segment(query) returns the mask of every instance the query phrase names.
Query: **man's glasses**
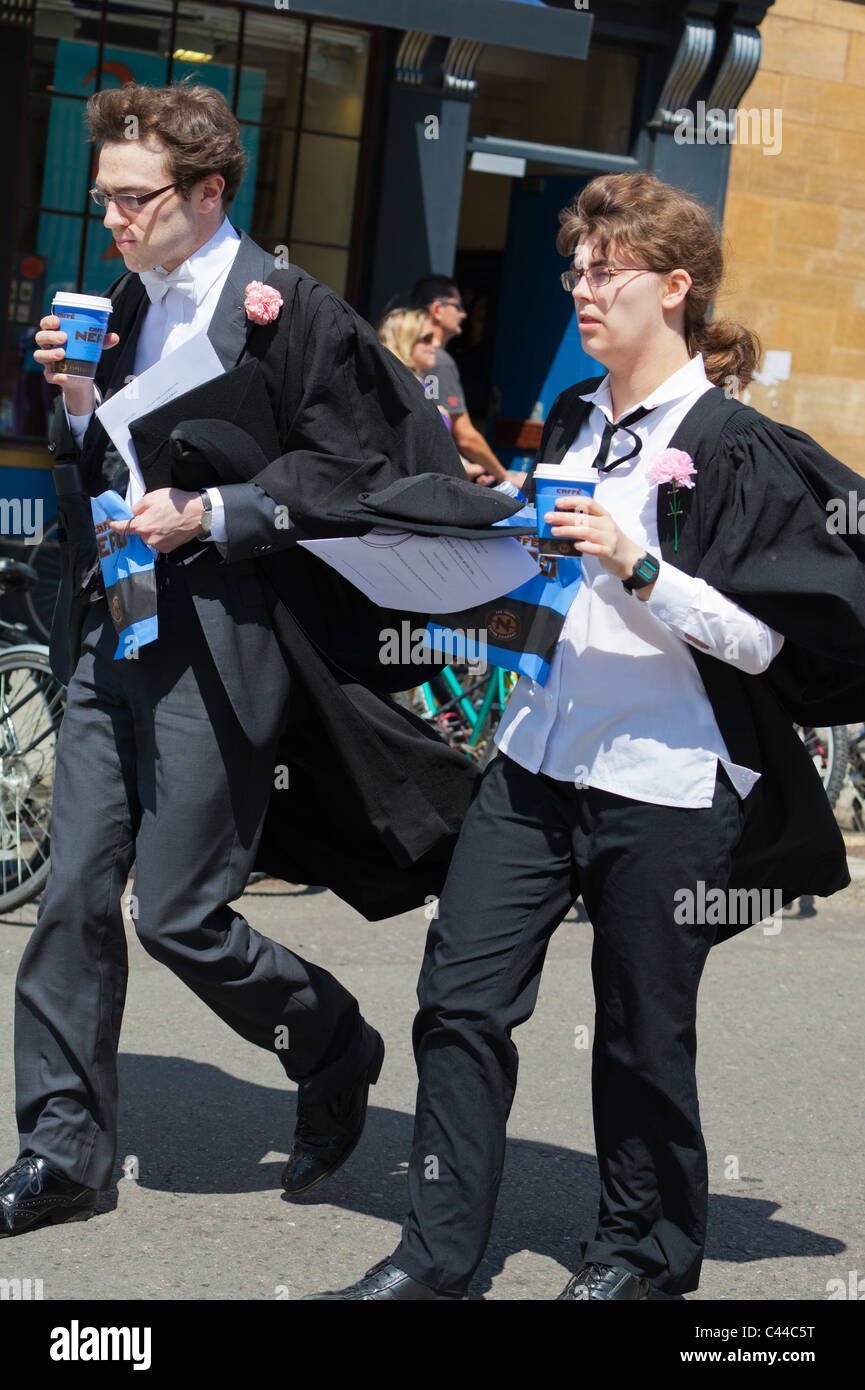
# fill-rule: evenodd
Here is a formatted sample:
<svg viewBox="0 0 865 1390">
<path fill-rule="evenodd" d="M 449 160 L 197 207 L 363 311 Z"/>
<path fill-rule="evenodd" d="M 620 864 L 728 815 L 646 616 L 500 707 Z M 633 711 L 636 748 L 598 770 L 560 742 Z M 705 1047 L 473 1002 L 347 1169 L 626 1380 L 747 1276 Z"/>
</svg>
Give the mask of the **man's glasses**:
<svg viewBox="0 0 865 1390">
<path fill-rule="evenodd" d="M 127 194 L 112 195 L 95 187 L 89 190 L 92 201 L 102 209 L 106 209 L 109 203 L 114 202 L 122 211 L 135 211 L 160 194 L 174 188 L 182 187 L 181 183 L 175 182 L 148 193 L 139 195 Z"/>
<path fill-rule="evenodd" d="M 440 299 L 436 301 L 442 305 L 456 307 L 459 311 L 464 312 L 464 305 L 461 299 L 457 298 L 458 299 Z"/>
<path fill-rule="evenodd" d="M 573 268 L 561 273 L 560 279 L 564 290 L 571 294 L 584 275 L 592 289 L 602 288 L 609 284 L 613 275 L 635 271 L 639 273 L 652 273 L 652 268 L 644 267 L 619 267 L 595 266 L 587 269 Z"/>
</svg>

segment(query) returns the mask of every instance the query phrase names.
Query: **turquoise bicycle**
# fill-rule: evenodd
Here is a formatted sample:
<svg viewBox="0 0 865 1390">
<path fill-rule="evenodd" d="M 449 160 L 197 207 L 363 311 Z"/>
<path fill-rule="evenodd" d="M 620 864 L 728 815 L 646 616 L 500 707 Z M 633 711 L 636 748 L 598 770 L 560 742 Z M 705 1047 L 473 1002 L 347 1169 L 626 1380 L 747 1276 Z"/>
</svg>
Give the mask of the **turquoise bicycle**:
<svg viewBox="0 0 865 1390">
<path fill-rule="evenodd" d="M 518 679 L 516 674 L 493 666 L 482 672 L 471 666 L 446 666 L 428 681 L 398 697 L 405 705 L 430 723 L 450 745 L 474 760 L 481 767 L 485 767 L 495 753 L 494 735 L 503 714 L 508 698 Z"/>
</svg>

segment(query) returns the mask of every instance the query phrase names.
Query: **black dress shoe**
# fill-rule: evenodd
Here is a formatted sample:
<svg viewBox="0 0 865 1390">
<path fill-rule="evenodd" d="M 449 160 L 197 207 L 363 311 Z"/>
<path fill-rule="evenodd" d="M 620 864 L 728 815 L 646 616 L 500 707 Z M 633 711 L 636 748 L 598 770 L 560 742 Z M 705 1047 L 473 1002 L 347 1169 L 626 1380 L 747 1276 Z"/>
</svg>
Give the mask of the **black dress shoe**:
<svg viewBox="0 0 865 1390">
<path fill-rule="evenodd" d="M 302 1195 L 317 1187 L 346 1161 L 360 1140 L 366 1119 L 369 1087 L 378 1080 L 384 1059 L 384 1042 L 378 1033 L 370 1029 L 374 1039 L 374 1050 L 371 1058 L 352 1085 L 337 1095 L 314 1102 L 304 1098 L 304 1086 L 299 1087 L 296 1126 L 291 1150 L 282 1174 L 282 1186 L 290 1197 Z"/>
<path fill-rule="evenodd" d="M 619 1300 L 649 1300 L 650 1282 L 624 1268 L 594 1263 L 585 1263 L 572 1278 L 556 1301 Z"/>
<path fill-rule="evenodd" d="M 413 1279 L 398 1268 L 387 1258 L 372 1268 L 361 1281 L 344 1289 L 305 1296 L 302 1301 L 318 1300 L 409 1301 L 462 1301 L 451 1296 L 442 1294 Z"/>
<path fill-rule="evenodd" d="M 37 1156 L 29 1156 L 19 1160 L 0 1177 L 0 1237 L 13 1236 L 41 1225 L 86 1219 L 93 1213 L 98 1193 L 64 1177 L 51 1168 L 45 1160 Z"/>
</svg>

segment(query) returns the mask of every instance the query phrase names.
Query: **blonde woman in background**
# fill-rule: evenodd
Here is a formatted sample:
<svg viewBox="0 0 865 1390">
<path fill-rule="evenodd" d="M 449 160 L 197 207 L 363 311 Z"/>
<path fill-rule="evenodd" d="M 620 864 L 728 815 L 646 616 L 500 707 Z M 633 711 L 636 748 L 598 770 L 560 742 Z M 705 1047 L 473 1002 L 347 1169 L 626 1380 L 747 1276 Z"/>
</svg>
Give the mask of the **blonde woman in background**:
<svg viewBox="0 0 865 1390">
<path fill-rule="evenodd" d="M 396 308 L 388 313 L 380 322 L 377 330 L 379 341 L 410 369 L 426 391 L 425 375 L 434 369 L 436 357 L 435 337 L 428 313 L 423 309 Z M 485 473 L 482 465 L 473 464 L 462 457 L 462 462 L 468 476 L 481 484 L 495 481 L 491 475 Z M 438 405 L 439 412 L 448 430 L 452 432 L 452 418 L 444 406 Z"/>
</svg>

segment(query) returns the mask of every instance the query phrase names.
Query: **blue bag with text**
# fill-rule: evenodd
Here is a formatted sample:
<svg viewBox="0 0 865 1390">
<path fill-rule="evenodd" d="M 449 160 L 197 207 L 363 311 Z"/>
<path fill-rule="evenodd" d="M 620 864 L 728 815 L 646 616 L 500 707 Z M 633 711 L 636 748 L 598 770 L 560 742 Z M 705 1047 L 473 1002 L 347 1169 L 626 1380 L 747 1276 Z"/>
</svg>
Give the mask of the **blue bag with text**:
<svg viewBox="0 0 865 1390">
<path fill-rule="evenodd" d="M 113 624 L 118 634 L 118 644 L 114 659 L 134 657 L 140 647 L 157 639 L 158 631 L 156 582 L 153 550 L 138 536 L 123 534 L 111 529 L 109 521 L 131 518 L 135 513 L 116 491 L 109 490 L 90 500 L 104 587 Z"/>
<path fill-rule="evenodd" d="M 471 609 L 438 616 L 427 625 L 425 641 L 436 651 L 450 657 L 452 661 L 483 662 L 528 676 L 542 685 L 547 681 L 551 661 L 568 612 L 582 579 L 582 563 L 571 542 L 561 542 L 563 554 L 539 554 L 537 536 L 520 536 L 520 541 L 531 551 L 542 571 L 512 592 Z M 513 516 L 495 523 L 495 527 L 524 526 L 535 519 L 535 507 L 529 504 Z"/>
</svg>

